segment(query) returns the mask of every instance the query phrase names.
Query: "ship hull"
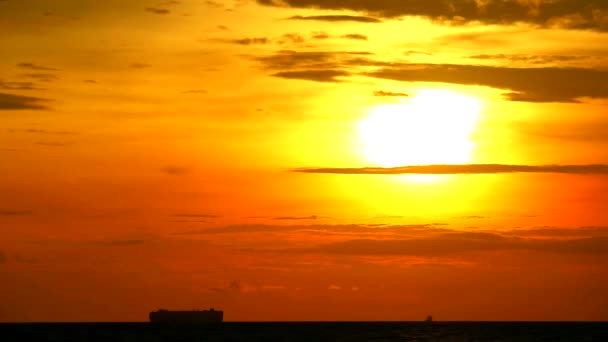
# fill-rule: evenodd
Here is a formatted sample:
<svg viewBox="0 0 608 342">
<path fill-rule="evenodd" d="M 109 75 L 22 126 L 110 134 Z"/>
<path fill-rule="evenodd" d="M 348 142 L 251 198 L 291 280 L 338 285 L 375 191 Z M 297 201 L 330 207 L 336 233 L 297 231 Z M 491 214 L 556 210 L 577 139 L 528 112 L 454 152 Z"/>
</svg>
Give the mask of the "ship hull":
<svg viewBox="0 0 608 342">
<path fill-rule="evenodd" d="M 155 323 L 219 323 L 223 321 L 223 312 L 214 310 L 215 311 L 175 311 L 161 310 L 159 311 L 151 312 L 149 315 L 150 322 Z"/>
</svg>

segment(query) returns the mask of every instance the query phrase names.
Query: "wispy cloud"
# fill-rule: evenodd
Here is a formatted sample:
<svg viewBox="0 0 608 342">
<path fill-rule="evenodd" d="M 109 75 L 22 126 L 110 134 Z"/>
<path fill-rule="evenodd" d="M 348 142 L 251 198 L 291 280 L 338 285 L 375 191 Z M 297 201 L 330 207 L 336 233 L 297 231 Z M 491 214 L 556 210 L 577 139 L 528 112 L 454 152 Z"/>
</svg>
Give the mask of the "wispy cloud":
<svg viewBox="0 0 608 342">
<path fill-rule="evenodd" d="M 281 78 L 307 80 L 321 82 L 341 82 L 340 77 L 350 76 L 351 74 L 349 72 L 341 70 L 301 70 L 297 71 L 289 71 L 279 72 L 272 75 L 272 76 Z"/>
<path fill-rule="evenodd" d="M 173 217 L 188 218 L 219 218 L 222 216 L 211 214 L 174 214 Z"/>
<path fill-rule="evenodd" d="M 397 92 L 378 91 L 374 91 L 373 95 L 379 97 L 409 97 L 409 94 Z"/>
<path fill-rule="evenodd" d="M 289 20 L 302 20 L 317 21 L 340 22 L 348 21 L 352 22 L 371 23 L 379 23 L 382 21 L 374 17 L 363 16 L 341 15 L 325 15 L 307 16 L 298 15 L 287 18 Z"/>
<path fill-rule="evenodd" d="M 47 104 L 50 100 L 42 98 L 11 94 L 4 93 L 0 93 L 0 110 L 46 110 L 50 109 Z"/>
<path fill-rule="evenodd" d="M 605 19 L 605 14 L 608 9 L 608 3 L 603 0 L 557 0 L 547 1 L 537 0 L 466 0 L 432 1 L 420 0 L 416 1 L 388 0 L 381 1 L 373 0 L 256 0 L 259 4 L 272 6 L 334 10 L 351 10 L 363 13 L 371 13 L 377 16 L 391 18 L 405 16 L 423 17 L 440 23 L 459 24 L 474 22 L 479 22 L 483 24 L 493 24 L 512 25 L 518 23 L 526 23 L 548 28 L 557 27 L 569 29 L 586 29 L 602 31 L 608 31 L 608 23 Z"/>
<path fill-rule="evenodd" d="M 170 10 L 165 8 L 147 7 L 149 8 L 145 8 L 146 11 L 151 13 L 161 15 L 165 15 L 170 13 Z"/>
<path fill-rule="evenodd" d="M 26 62 L 22 62 L 17 64 L 18 67 L 32 70 L 47 71 L 59 71 L 59 69 L 37 65 L 33 63 Z"/>
<path fill-rule="evenodd" d="M 361 34 L 345 34 L 347 35 L 342 35 L 341 38 L 349 39 L 354 40 L 362 40 L 367 41 L 368 39 L 369 38 L 365 35 Z"/>
<path fill-rule="evenodd" d="M 126 240 L 106 240 L 90 241 L 89 243 L 90 245 L 101 246 L 123 246 L 123 247 L 139 245 L 145 243 L 145 240 L 139 239 L 130 239 Z"/>
<path fill-rule="evenodd" d="M 365 74 L 371 77 L 408 82 L 433 82 L 457 84 L 486 86 L 511 91 L 503 95 L 511 101 L 538 102 L 580 102 L 580 98 L 608 98 L 608 71 L 599 69 L 546 67 L 542 68 L 522 68 L 467 65 L 441 64 L 398 64 L 367 73 Z"/>
<path fill-rule="evenodd" d="M 190 172 L 188 168 L 176 166 L 169 166 L 162 168 L 160 171 L 168 175 L 175 176 L 179 176 L 184 175 Z"/>
<path fill-rule="evenodd" d="M 0 210 L 0 216 L 27 216 L 32 215 L 32 211 L 26 210 Z"/>
<path fill-rule="evenodd" d="M 608 174 L 608 165 L 601 164 L 589 165 L 546 165 L 542 166 L 526 165 L 484 164 L 465 164 L 461 165 L 430 165 L 408 166 L 386 168 L 380 167 L 344 168 L 302 168 L 292 169 L 293 172 L 312 173 L 343 174 L 445 174 L 489 174 L 512 173 L 548 173 L 571 174 L 598 174 L 603 175 Z"/>
<path fill-rule="evenodd" d="M 310 215 L 312 216 L 284 216 L 274 217 L 273 220 L 312 220 L 323 219 L 330 218 L 328 217 L 319 216 L 315 215 Z"/>
</svg>

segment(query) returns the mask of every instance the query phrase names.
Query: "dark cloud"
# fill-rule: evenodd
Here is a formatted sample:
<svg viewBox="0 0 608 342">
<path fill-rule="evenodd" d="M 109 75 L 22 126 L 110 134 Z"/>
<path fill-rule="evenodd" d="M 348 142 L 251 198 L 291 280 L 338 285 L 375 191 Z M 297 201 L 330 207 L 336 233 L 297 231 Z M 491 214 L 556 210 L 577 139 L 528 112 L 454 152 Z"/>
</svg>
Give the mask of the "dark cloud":
<svg viewBox="0 0 608 342">
<path fill-rule="evenodd" d="M 45 104 L 51 101 L 50 100 L 41 98 L 26 96 L 11 94 L 4 93 L 0 93 L 0 110 L 46 110 L 51 109 Z"/>
<path fill-rule="evenodd" d="M 521 62 L 531 64 L 547 64 L 568 62 L 586 60 L 592 57 L 588 56 L 580 56 L 558 55 L 533 55 L 511 54 L 482 54 L 478 55 L 474 55 L 467 57 L 471 59 L 486 60 L 503 60 L 509 62 Z"/>
<path fill-rule="evenodd" d="M 241 45 L 259 45 L 268 44 L 270 43 L 270 39 L 263 37 L 258 37 L 256 38 L 252 38 L 234 39 L 222 40 L 220 41 Z"/>
<path fill-rule="evenodd" d="M 86 83 L 96 84 L 98 83 L 97 81 L 89 79 L 82 81 Z"/>
<path fill-rule="evenodd" d="M 288 6 L 298 8 L 308 8 L 338 10 L 352 10 L 364 13 L 370 13 L 378 16 L 390 18 L 404 16 L 417 16 L 440 22 L 455 24 L 473 23 L 509 25 L 522 22 L 545 27 L 558 27 L 570 29 L 588 29 L 602 31 L 608 31 L 608 3 L 604 0 L 553 0 L 549 1 L 537 0 L 461 0 L 439 1 L 417 0 L 281 0 L 256 0 L 258 4 L 274 6 Z"/>
<path fill-rule="evenodd" d="M 340 15 L 326 15 L 308 16 L 304 16 L 299 15 L 286 18 L 289 20 L 303 20 L 318 21 L 339 22 L 350 21 L 350 22 L 373 23 L 380 23 L 381 20 L 372 17 L 362 16 Z"/>
<path fill-rule="evenodd" d="M 509 235 L 523 237 L 538 237 L 553 238 L 576 237 L 608 237 L 608 227 L 588 227 L 570 228 L 548 227 L 538 227 L 534 228 L 516 229 L 504 232 L 504 234 Z"/>
<path fill-rule="evenodd" d="M 364 58 L 372 55 L 372 53 L 363 51 L 362 52 L 352 51 L 305 51 L 281 50 L 271 55 L 255 57 L 253 59 L 261 63 L 264 69 L 269 70 L 283 70 L 288 71 L 321 69 L 323 70 L 344 68 L 350 65 L 367 64 L 374 63 Z"/>
<path fill-rule="evenodd" d="M 272 76 L 291 79 L 295 79 L 308 80 L 320 82 L 339 82 L 343 81 L 338 78 L 353 75 L 353 73 L 345 70 L 347 68 L 361 66 L 385 66 L 385 63 L 375 61 L 369 58 L 373 53 L 363 51 L 359 52 L 355 51 L 302 51 L 282 50 L 272 55 L 266 56 L 257 56 L 252 58 L 261 63 L 263 69 L 274 72 Z"/>
<path fill-rule="evenodd" d="M 220 287 L 211 288 L 208 290 L 215 292 L 248 292 L 257 291 L 258 287 L 241 281 L 235 280 L 230 282 L 224 286 Z"/>
<path fill-rule="evenodd" d="M 45 90 L 45 88 L 41 88 L 36 85 L 35 83 L 31 82 L 7 82 L 0 80 L 0 89 L 13 90 Z"/>
<path fill-rule="evenodd" d="M 33 63 L 25 62 L 21 63 L 18 63 L 17 65 L 18 67 L 32 70 L 45 71 L 59 71 L 59 69 L 37 65 Z"/>
<path fill-rule="evenodd" d="M 297 44 L 303 43 L 305 42 L 305 38 L 302 36 L 298 34 L 294 33 L 290 33 L 288 34 L 284 34 L 281 38 L 281 43 L 283 43 L 286 41 Z"/>
<path fill-rule="evenodd" d="M 306 250 L 304 252 L 338 254 L 374 256 L 386 256 L 391 255 L 431 257 L 454 256 L 480 252 L 517 251 L 531 251 L 548 253 L 571 254 L 608 255 L 608 237 L 597 237 L 565 240 L 543 239 L 527 239 L 516 237 L 506 237 L 498 234 L 488 233 L 464 232 L 466 233 L 448 233 L 433 237 L 425 238 L 390 240 L 378 240 L 366 239 L 352 240 L 332 243 Z"/>
<path fill-rule="evenodd" d="M 32 215 L 32 212 L 30 211 L 24 210 L 18 211 L 20 210 L 0 210 L 0 216 L 27 216 Z"/>
<path fill-rule="evenodd" d="M 380 91 L 374 91 L 374 96 L 381 97 L 409 97 L 409 95 L 405 93 L 394 92 Z"/>
<path fill-rule="evenodd" d="M 277 77 L 290 79 L 294 79 L 307 80 L 321 82 L 342 82 L 338 77 L 348 76 L 352 75 L 350 73 L 342 70 L 301 70 L 297 71 L 291 71 L 279 72 L 272 75 L 272 76 Z"/>
<path fill-rule="evenodd" d="M 366 74 L 367 76 L 408 82 L 433 82 L 485 86 L 512 91 L 503 95 L 512 101 L 541 102 L 579 102 L 579 99 L 586 97 L 593 98 L 608 98 L 608 70 L 602 70 L 578 68 L 559 68 L 555 67 L 539 68 L 521 68 L 443 64 L 404 64 L 380 69 Z"/>
<path fill-rule="evenodd" d="M 174 176 L 178 176 L 187 174 L 190 170 L 186 168 L 182 167 L 173 166 L 169 166 L 162 169 L 161 170 L 163 173 Z"/>
<path fill-rule="evenodd" d="M 407 166 L 387 168 L 377 167 L 351 168 L 302 168 L 290 170 L 294 172 L 311 173 L 342 174 L 434 174 L 490 174 L 513 173 L 550 173 L 571 174 L 604 175 L 608 174 L 608 165 L 599 164 L 595 165 L 547 165 L 543 166 L 521 165 L 487 164 L 466 164 L 464 165 L 431 165 Z"/>
<path fill-rule="evenodd" d="M 165 15 L 170 13 L 170 10 L 163 8 L 159 8 L 149 7 L 144 9 L 147 10 L 145 11 L 152 13 L 160 15 Z"/>
<path fill-rule="evenodd" d="M 361 34 L 345 34 L 347 35 L 343 35 L 340 37 L 346 39 L 359 40 L 363 40 L 367 41 L 368 39 L 369 38 L 365 35 Z"/>
<path fill-rule="evenodd" d="M 0 252 L 0 265 L 6 263 L 7 258 L 6 258 L 5 254 L 1 251 Z"/>
<path fill-rule="evenodd" d="M 230 28 L 224 25 L 218 25 L 217 28 L 221 30 L 230 31 Z"/>
</svg>

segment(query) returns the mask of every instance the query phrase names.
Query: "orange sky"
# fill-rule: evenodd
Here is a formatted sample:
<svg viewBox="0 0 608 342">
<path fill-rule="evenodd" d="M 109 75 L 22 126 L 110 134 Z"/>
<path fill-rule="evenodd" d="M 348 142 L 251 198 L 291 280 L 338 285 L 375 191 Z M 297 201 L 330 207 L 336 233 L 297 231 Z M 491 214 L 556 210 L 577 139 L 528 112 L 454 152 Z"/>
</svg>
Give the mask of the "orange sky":
<svg viewBox="0 0 608 342">
<path fill-rule="evenodd" d="M 130 0 L 0 0 L 0 247 L 0 321 L 145 321 L 150 310 L 221 308 L 228 320 L 420 320 L 430 314 L 440 320 L 608 320 L 608 247 L 608 3 L 603 0 L 284 0 L 180 1 Z M 462 165 L 444 172 L 436 164 Z"/>
</svg>

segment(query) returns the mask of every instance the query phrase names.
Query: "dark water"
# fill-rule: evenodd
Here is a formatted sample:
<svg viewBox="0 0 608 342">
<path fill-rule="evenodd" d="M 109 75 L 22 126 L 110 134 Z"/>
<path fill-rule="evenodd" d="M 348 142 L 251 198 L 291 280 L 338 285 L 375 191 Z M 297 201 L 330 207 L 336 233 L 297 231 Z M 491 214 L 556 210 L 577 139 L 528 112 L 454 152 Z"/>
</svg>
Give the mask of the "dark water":
<svg viewBox="0 0 608 342">
<path fill-rule="evenodd" d="M 158 341 L 193 341 L 226 342 L 245 341 L 249 342 L 264 341 L 297 341 L 308 342 L 335 341 L 339 342 L 354 341 L 506 341 L 608 341 L 608 323 L 565 323 L 549 322 L 545 323 L 511 322 L 435 322 L 431 324 L 422 322 L 323 322 L 247 323 L 226 322 L 213 324 L 161 324 L 139 323 L 44 323 L 0 324 L 0 340 L 5 341 Z"/>
</svg>

